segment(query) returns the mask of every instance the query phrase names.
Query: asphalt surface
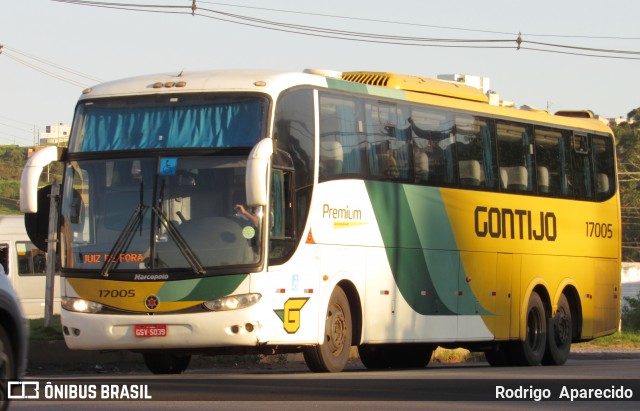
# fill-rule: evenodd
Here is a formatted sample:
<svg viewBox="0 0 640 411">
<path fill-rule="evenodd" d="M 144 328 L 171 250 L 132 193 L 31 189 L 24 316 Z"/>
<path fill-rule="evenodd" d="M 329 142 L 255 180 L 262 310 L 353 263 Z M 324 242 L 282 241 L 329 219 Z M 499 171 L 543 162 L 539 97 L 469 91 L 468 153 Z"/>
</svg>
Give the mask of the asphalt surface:
<svg viewBox="0 0 640 411">
<path fill-rule="evenodd" d="M 108 373 L 130 371 L 141 371 L 146 369 L 141 355 L 126 351 L 116 351 L 106 352 L 69 350 L 63 341 L 58 340 L 50 341 L 31 341 L 29 349 L 29 361 L 27 371 L 27 376 L 52 371 L 90 373 Z M 283 368 L 300 366 L 304 361 L 301 354 L 290 354 L 286 355 L 261 357 L 251 356 L 219 356 L 215 357 L 193 356 L 189 368 Z M 573 346 L 570 358 L 574 360 L 588 360 L 601 359 L 608 360 L 631 359 L 640 359 L 640 349 L 587 347 L 583 346 Z M 360 363 L 356 356 L 352 356 L 351 366 L 358 366 Z M 484 361 L 476 356 L 472 361 Z"/>
</svg>

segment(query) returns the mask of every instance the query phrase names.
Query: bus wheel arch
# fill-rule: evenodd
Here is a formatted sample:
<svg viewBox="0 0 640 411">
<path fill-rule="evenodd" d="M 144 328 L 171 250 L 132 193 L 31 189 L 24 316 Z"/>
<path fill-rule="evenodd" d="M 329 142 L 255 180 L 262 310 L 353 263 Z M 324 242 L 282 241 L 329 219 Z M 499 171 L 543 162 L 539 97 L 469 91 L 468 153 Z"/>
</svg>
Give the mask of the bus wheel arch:
<svg viewBox="0 0 640 411">
<path fill-rule="evenodd" d="M 353 338 L 353 325 L 351 305 L 346 293 L 340 285 L 337 285 L 332 292 L 327 305 L 323 336 L 323 341 L 320 345 L 307 346 L 303 348 L 303 355 L 306 363 L 309 369 L 314 372 L 339 372 L 343 370 L 348 361 Z"/>
</svg>

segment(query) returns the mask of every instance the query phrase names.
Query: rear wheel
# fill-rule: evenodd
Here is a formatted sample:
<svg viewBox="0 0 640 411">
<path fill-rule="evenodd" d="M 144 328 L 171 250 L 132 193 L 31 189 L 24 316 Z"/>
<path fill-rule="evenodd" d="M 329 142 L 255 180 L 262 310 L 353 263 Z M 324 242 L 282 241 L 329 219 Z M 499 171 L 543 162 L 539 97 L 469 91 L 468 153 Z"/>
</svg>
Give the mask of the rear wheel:
<svg viewBox="0 0 640 411">
<path fill-rule="evenodd" d="M 319 345 L 306 347 L 303 349 L 303 353 L 305 361 L 310 370 L 314 372 L 339 372 L 343 370 L 348 361 L 352 338 L 352 321 L 349 303 L 345 293 L 340 287 L 335 287 L 330 298 L 326 314 L 323 343 Z"/>
<path fill-rule="evenodd" d="M 524 341 L 516 342 L 512 347 L 512 356 L 510 356 L 514 361 L 515 365 L 535 366 L 540 364 L 545 353 L 545 349 L 547 340 L 547 319 L 544 305 L 538 293 L 534 292 L 531 295 L 528 306 L 526 320 L 526 333 Z"/>
<path fill-rule="evenodd" d="M 546 350 L 541 364 L 548 365 L 561 365 L 565 363 L 569 357 L 570 353 L 572 338 L 572 321 L 571 312 L 567 298 L 562 294 L 558 302 L 558 307 L 555 316 L 548 321 L 547 338 Z"/>
<path fill-rule="evenodd" d="M 191 357 L 190 355 L 181 355 L 169 353 L 144 353 L 143 356 L 144 362 L 148 369 L 154 374 L 179 374 L 185 371 L 189 364 Z"/>
</svg>

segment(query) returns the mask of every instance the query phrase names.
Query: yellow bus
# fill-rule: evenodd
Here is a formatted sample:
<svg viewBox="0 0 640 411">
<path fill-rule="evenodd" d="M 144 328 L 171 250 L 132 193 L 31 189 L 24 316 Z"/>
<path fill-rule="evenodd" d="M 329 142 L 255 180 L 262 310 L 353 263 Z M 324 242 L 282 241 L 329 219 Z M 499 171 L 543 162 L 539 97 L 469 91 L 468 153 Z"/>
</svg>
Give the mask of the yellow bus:
<svg viewBox="0 0 640 411">
<path fill-rule="evenodd" d="M 572 343 L 613 333 L 618 327 L 620 307 L 620 213 L 613 132 L 587 111 L 550 113 L 496 106 L 480 91 L 465 85 L 390 73 L 307 71 L 299 73 L 232 71 L 150 75 L 106 83 L 84 91 L 77 105 L 68 149 L 45 148 L 29 160 L 22 177 L 21 206 L 28 213 L 50 213 L 45 201 L 38 205 L 36 186 L 42 167 L 52 161 L 63 161 L 66 167 L 57 217 L 64 339 L 71 350 L 136 350 L 153 373 L 184 372 L 192 354 L 303 352 L 308 367 L 315 372 L 340 372 L 347 363 L 351 346 L 357 346 L 361 361 L 368 368 L 426 367 L 436 346 L 461 347 L 485 353 L 491 366 L 557 364 L 567 361 Z"/>
</svg>

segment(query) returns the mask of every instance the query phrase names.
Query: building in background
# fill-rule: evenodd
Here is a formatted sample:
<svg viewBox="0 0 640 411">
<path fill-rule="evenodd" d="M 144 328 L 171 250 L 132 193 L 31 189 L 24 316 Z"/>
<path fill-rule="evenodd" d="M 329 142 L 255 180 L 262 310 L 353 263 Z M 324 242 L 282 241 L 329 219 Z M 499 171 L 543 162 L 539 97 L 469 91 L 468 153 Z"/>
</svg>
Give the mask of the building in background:
<svg viewBox="0 0 640 411">
<path fill-rule="evenodd" d="M 68 142 L 71 127 L 62 123 L 58 123 L 60 124 L 46 126 L 45 132 L 40 134 L 39 143 L 41 145 L 66 145 Z"/>
</svg>

